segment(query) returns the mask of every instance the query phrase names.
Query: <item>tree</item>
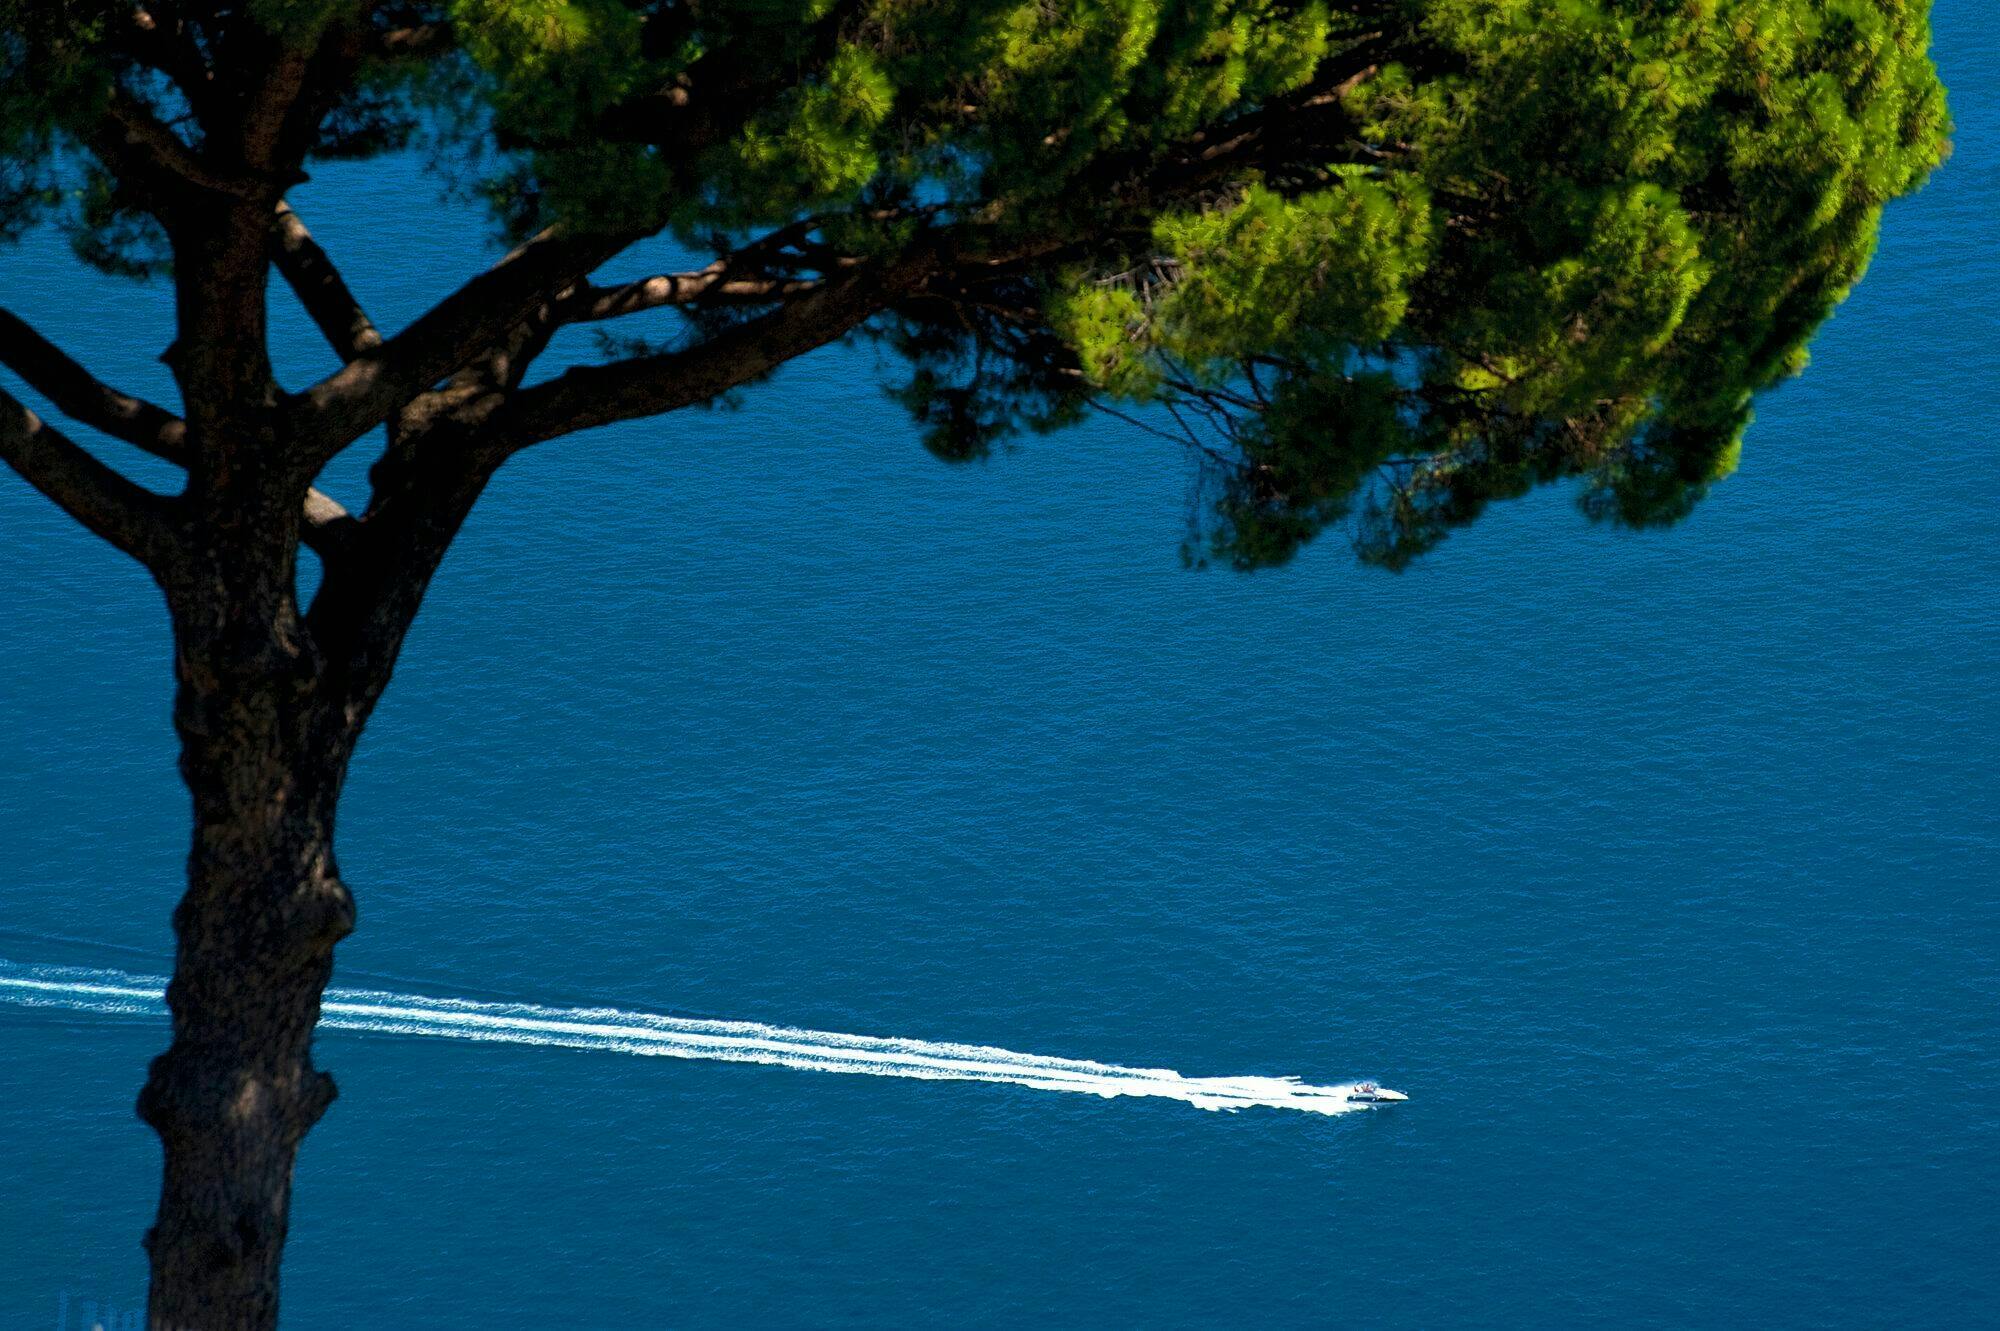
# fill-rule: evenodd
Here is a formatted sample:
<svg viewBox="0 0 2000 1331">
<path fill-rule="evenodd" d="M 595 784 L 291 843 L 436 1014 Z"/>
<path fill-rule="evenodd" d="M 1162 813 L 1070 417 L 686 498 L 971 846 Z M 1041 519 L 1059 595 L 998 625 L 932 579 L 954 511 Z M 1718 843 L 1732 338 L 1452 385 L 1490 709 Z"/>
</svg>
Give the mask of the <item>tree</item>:
<svg viewBox="0 0 2000 1331">
<path fill-rule="evenodd" d="M 1186 553 L 1246 569 L 1281 562 L 1330 525 L 1347 523 L 1364 558 L 1398 568 L 1495 499 L 1574 477 L 1590 517 L 1639 526 L 1673 521 L 1733 466 L 1755 393 L 1803 367 L 1804 344 L 1866 267 L 1882 205 L 1917 186 L 1944 153 L 1944 101 L 1929 60 L 1925 0 L 0 0 L 0 232 L 53 220 L 99 268 L 172 282 L 179 413 L 107 387 L 13 313 L 0 311 L 0 363 L 76 425 L 180 464 L 184 489 L 155 494 L 0 390 L 0 459 L 77 520 L 139 562 L 160 585 L 175 630 L 176 725 L 195 822 L 169 1002 L 174 1030 L 138 1101 L 165 1148 L 159 1219 L 148 1237 L 155 1327 L 273 1326 L 295 1151 L 335 1095 L 310 1053 L 321 993 L 355 912 L 333 850 L 345 769 L 446 548 L 494 472 L 517 452 L 591 427 L 708 404 L 814 349 L 855 335 L 881 339 L 908 369 L 891 388 L 948 461 L 1103 409 L 1185 441 L 1209 496 Z M 315 161 L 426 149 L 454 187 L 482 191 L 515 248 L 391 337 L 378 331 L 285 197 Z M 266 344 L 266 289 L 275 270 L 325 335 L 340 368 L 305 387 L 275 383 Z M 592 282 L 605 261 L 666 230 L 714 261 L 618 286 Z M 654 337 L 604 336 L 601 359 L 529 378 L 559 329 L 643 319 Z M 366 509 L 351 513 L 313 487 L 330 460 L 359 446 L 375 451 Z M 323 566 L 309 605 L 296 594 L 301 545 Z"/>
</svg>

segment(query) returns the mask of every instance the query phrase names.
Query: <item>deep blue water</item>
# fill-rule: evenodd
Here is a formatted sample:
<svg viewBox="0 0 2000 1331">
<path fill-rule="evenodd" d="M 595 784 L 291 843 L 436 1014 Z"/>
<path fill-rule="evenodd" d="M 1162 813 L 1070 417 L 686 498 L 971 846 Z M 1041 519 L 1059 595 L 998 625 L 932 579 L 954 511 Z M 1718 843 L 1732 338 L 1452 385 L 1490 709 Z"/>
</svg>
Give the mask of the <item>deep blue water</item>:
<svg viewBox="0 0 2000 1331">
<path fill-rule="evenodd" d="M 340 984 L 416 993 L 730 1017 L 1222 1074 L 1379 1075 L 1413 1103 L 1339 1118 L 582 1051 L 332 1030 L 320 1042 L 344 1094 L 303 1152 L 285 1292 L 288 1327 L 1221 1325 L 1978 1326 L 2000 1323 L 2000 836 L 1994 417 L 2000 372 L 2000 48 L 1978 0 L 1939 0 L 1938 55 L 1954 99 L 1959 153 L 1920 196 L 1891 209 L 1875 270 L 1817 341 L 1809 374 L 1764 400 L 1740 470 L 1679 530 L 1636 536 L 1587 526 L 1560 489 L 1497 510 L 1400 578 L 1361 568 L 1333 537 L 1286 569 L 1249 578 L 1179 568 L 1187 466 L 1165 445 L 1106 420 L 965 470 L 930 461 L 856 349 L 819 354 L 722 411 L 624 427 L 540 449 L 505 472 L 447 564 L 353 773 L 340 845 L 363 925 L 340 952 Z M 0 960 L 157 973 L 167 965 L 187 816 L 172 765 L 167 628 L 151 585 L 10 478 L 0 483 Z M 38 1327 L 139 1301 L 158 1150 L 130 1109 L 158 1023 L 0 1003 L 0 1325 Z M 384 324 L 408 319 L 452 279 L 480 225 L 410 171 L 326 170 L 299 205 Z M 0 259 L 0 291 L 111 380 L 164 396 L 165 294 L 88 277 L 46 236 Z M 280 348 L 293 383 L 324 368 L 312 332 L 286 307 Z"/>
</svg>

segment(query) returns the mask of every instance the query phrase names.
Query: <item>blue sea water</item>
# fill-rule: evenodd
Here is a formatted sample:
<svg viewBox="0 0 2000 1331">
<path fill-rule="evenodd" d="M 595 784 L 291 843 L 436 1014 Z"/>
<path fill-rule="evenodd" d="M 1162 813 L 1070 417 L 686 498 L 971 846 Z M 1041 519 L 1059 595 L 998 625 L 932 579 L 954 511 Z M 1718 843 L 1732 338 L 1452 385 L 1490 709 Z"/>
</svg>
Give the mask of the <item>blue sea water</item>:
<svg viewBox="0 0 2000 1331">
<path fill-rule="evenodd" d="M 1680 529 L 1637 536 L 1588 526 L 1559 489 L 1496 510 L 1400 578 L 1363 568 L 1331 537 L 1286 569 L 1248 578 L 1179 568 L 1187 465 L 1161 443 L 1105 420 L 962 470 L 929 460 L 855 348 L 818 354 L 724 410 L 617 428 L 535 451 L 507 470 L 453 552 L 354 769 L 340 851 L 362 907 L 336 983 L 400 995 L 663 1013 L 1016 1050 L 1196 1075 L 1380 1076 L 1412 1103 L 1340 1116 L 1057 1093 L 1018 1084 L 869 1077 L 571 1047 L 334 1028 L 319 1043 L 343 1095 L 302 1153 L 284 1297 L 288 1327 L 981 1326 L 1988 1326 L 2000 1324 L 2000 710 L 1996 392 L 2000 379 L 2000 46 L 1979 0 L 1939 0 L 1937 54 L 1953 96 L 1959 153 L 1922 194 L 1891 209 L 1873 273 L 1815 343 L 1813 369 L 1763 402 L 1741 469 Z M 161 974 L 187 834 L 169 724 L 169 635 L 151 585 L 16 482 L 0 483 L 0 966 Z M 130 1102 L 164 1031 L 156 1018 L 0 1002 L 0 1326 L 44 1327 L 139 1306 L 158 1155 Z M 410 170 L 326 170 L 299 205 L 384 324 L 408 319 L 450 280 L 480 225 Z M 165 294 L 89 277 L 44 236 L 0 258 L 0 294 L 113 381 L 164 396 Z M 325 368 L 309 327 L 283 308 L 280 353 L 292 383 Z"/>
</svg>

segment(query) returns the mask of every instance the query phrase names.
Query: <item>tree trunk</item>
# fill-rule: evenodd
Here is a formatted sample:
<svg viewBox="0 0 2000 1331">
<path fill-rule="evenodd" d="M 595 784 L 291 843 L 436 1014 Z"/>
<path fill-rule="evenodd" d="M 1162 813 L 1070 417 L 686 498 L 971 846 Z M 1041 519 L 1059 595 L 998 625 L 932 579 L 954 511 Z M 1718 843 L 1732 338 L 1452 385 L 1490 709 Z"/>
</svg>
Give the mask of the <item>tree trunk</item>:
<svg viewBox="0 0 2000 1331">
<path fill-rule="evenodd" d="M 295 614 L 288 558 L 264 564 L 240 547 L 167 593 L 174 610 L 179 688 L 175 717 L 183 742 L 181 768 L 194 802 L 194 833 L 186 895 L 173 915 L 179 949 L 167 999 L 174 1020 L 171 1047 L 153 1062 L 138 1108 L 164 1144 L 164 1173 L 157 1220 L 146 1241 L 151 1263 L 149 1323 L 156 1331 L 247 1331 L 275 1327 L 295 1153 L 335 1096 L 333 1081 L 313 1066 L 311 1044 L 335 943 L 354 927 L 353 900 L 340 879 L 333 855 L 334 811 L 359 722 L 348 709 L 323 703 L 317 654 Z"/>
</svg>

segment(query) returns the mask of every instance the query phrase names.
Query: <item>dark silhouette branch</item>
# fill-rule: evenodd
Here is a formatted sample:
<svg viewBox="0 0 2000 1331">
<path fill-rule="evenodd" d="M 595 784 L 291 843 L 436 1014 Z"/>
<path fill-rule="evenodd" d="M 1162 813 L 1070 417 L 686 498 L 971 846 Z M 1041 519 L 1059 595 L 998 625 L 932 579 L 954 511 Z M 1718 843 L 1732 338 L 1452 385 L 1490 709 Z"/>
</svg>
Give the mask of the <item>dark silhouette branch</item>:
<svg viewBox="0 0 2000 1331">
<path fill-rule="evenodd" d="M 382 337 L 334 265 L 287 202 L 277 205 L 271 236 L 271 260 L 342 362 L 350 361 L 383 343 Z"/>
<path fill-rule="evenodd" d="M 753 277 L 731 276 L 733 267 L 727 258 L 699 270 L 653 276 L 610 287 L 580 285 L 557 300 L 554 313 L 560 323 L 602 321 L 659 308 L 695 304 L 752 304 L 773 303 L 810 292 L 823 284 L 819 279 L 773 276 Z"/>
<path fill-rule="evenodd" d="M 158 406 L 105 385 L 9 310 L 0 309 L 0 363 L 11 369 L 66 416 L 157 457 L 184 463 L 185 424 L 178 416 Z"/>
<path fill-rule="evenodd" d="M 186 468 L 188 460 L 186 423 L 179 417 L 147 400 L 110 388 L 14 314 L 0 308 L 0 363 L 11 369 L 66 416 L 158 458 Z M 327 555 L 354 520 L 338 502 L 316 489 L 307 490 L 301 539 L 318 552 Z"/>
<path fill-rule="evenodd" d="M 820 281 L 799 276 L 801 269 L 828 272 L 857 266 L 860 260 L 810 243 L 812 233 L 826 223 L 826 218 L 814 216 L 795 220 L 733 250 L 700 269 L 679 273 L 661 274 L 605 288 L 582 282 L 559 296 L 549 312 L 557 323 L 599 321 L 663 307 L 701 303 L 724 304 L 771 303 L 805 293 L 821 285 Z M 869 219 L 880 222 L 899 220 L 907 215 L 901 210 L 883 210 Z"/>
<path fill-rule="evenodd" d="M 523 302 L 516 291 L 499 297 L 483 312 L 472 299 L 450 298 L 433 311 L 423 336 L 404 336 L 381 366 L 363 366 L 344 380 L 308 390 L 315 406 L 341 406 L 325 412 L 327 440 L 320 446 L 336 450 L 374 421 L 388 418 L 394 435 L 399 411 L 431 416 L 464 394 L 468 378 L 512 388 L 562 323 L 611 317 L 702 298 L 714 303 L 756 303 L 804 293 L 813 285 L 798 279 L 718 279 L 713 272 L 666 276 L 607 290 L 575 286 L 596 266 L 640 236 L 624 236 L 585 261 L 567 265 L 566 280 L 525 283 L 534 296 Z M 600 128 L 608 138 L 640 139 L 658 146 L 665 159 L 688 160 L 739 131 L 779 89 L 832 56 L 843 19 L 838 12 L 817 25 L 819 38 L 798 68 L 762 59 L 753 49 L 723 49 L 708 55 L 695 81 L 683 76 L 671 84 L 608 109 Z M 450 52 L 458 38 L 450 23 L 424 15 L 386 15 L 384 26 L 349 29 L 349 42 L 362 54 L 384 59 L 431 59 Z M 688 10 L 648 19 L 654 31 L 687 26 Z M 434 393 L 429 389 L 443 374 L 455 374 L 453 383 Z M 480 326 L 472 336 L 461 331 L 467 315 Z M 802 229 L 796 224 L 773 235 L 787 235 Z M 664 48 L 673 42 L 662 36 L 652 44 Z M 474 374 L 457 373 L 479 361 Z"/>
<path fill-rule="evenodd" d="M 400 333 L 358 356 L 336 373 L 305 390 L 293 403 L 293 433 L 304 442 L 301 463 L 313 474 L 344 447 L 393 416 L 417 396 L 476 359 L 547 302 L 640 236 L 574 235 L 552 227 L 523 244 L 485 272 L 469 280 Z"/>
<path fill-rule="evenodd" d="M 768 374 L 784 362 L 841 339 L 886 308 L 927 294 L 933 286 L 967 289 L 1011 275 L 1023 265 L 1045 262 L 1067 249 L 1070 240 L 1058 232 L 990 248 L 994 230 L 982 222 L 970 221 L 941 228 L 887 264 L 846 256 L 821 256 L 812 263 L 828 275 L 810 282 L 776 308 L 683 349 L 628 358 L 608 364 L 573 367 L 545 383 L 516 392 L 491 423 L 511 451 L 579 430 L 699 405 Z M 718 261 L 725 272 L 734 255 Z M 763 247 L 782 232 L 757 243 Z"/>
<path fill-rule="evenodd" d="M 507 454 L 482 428 L 481 407 L 470 405 L 398 440 L 371 471 L 373 491 L 365 519 L 353 526 L 342 558 L 326 562 L 325 576 L 307 614 L 306 625 L 325 657 L 324 688 L 354 730 L 359 728 L 386 687 L 405 638 L 440 563 L 488 483 Z M 482 406 L 490 412 L 498 395 L 488 395 Z"/>
<path fill-rule="evenodd" d="M 683 350 L 631 358 L 606 365 L 575 366 L 546 383 L 518 391 L 496 419 L 493 426 L 511 451 L 582 429 L 669 412 L 708 401 L 771 372 L 784 362 L 844 337 L 893 302 L 912 293 L 936 265 L 912 259 L 885 271 L 867 268 L 847 273 L 784 305 Z"/>
<path fill-rule="evenodd" d="M 124 183 L 140 191 L 162 218 L 185 215 L 206 195 L 249 200 L 267 186 L 256 176 L 224 174 L 213 169 L 198 151 L 184 142 L 127 88 L 116 87 L 107 103 L 104 121 L 90 142 L 93 150 Z"/>
<path fill-rule="evenodd" d="M 230 139 L 244 160 L 268 179 L 277 168 L 296 169 L 285 150 L 288 139 L 296 136 L 296 130 L 288 135 L 295 109 L 312 99 L 303 96 L 307 90 L 307 73 L 315 53 L 315 47 L 297 47 L 275 40 L 268 43 L 261 65 L 261 77 L 241 100 L 242 112 L 240 122 Z"/>
<path fill-rule="evenodd" d="M 393 432 L 422 433 L 421 427 L 491 387 L 514 388 L 557 328 L 586 309 L 578 287 L 596 268 L 650 232 L 582 235 L 551 226 L 451 294 L 402 332 L 351 360 L 342 370 L 306 390 L 296 401 L 295 433 L 309 441 L 302 461 L 313 471 L 369 430 L 388 421 Z M 636 136 L 658 145 L 666 156 L 689 156 L 737 132 L 764 102 L 755 93 L 771 81 L 770 69 L 719 57 L 716 74 L 698 97 L 681 85 L 609 112 L 604 129 L 615 138 L 614 124 L 643 128 Z M 737 260 L 804 236 L 815 223 L 796 221 L 737 253 Z M 719 300 L 755 301 L 749 290 L 727 291 L 728 282 L 712 282 L 707 290 Z M 646 308 L 651 293 L 627 292 L 606 307 Z M 817 294 L 804 286 L 761 293 L 762 297 Z M 451 43 L 451 32 L 424 34 L 422 44 Z M 567 311 L 557 311 L 556 301 L 575 301 Z M 835 24 L 824 26 L 829 43 Z"/>
<path fill-rule="evenodd" d="M 175 14 L 173 5 L 139 5 L 132 10 L 131 21 L 121 35 L 121 45 L 139 62 L 170 77 L 198 117 L 212 110 L 213 74 L 204 55 L 184 22 Z"/>
<path fill-rule="evenodd" d="M 350 550 L 362 524 L 343 505 L 315 487 L 308 487 L 302 511 L 301 541 L 323 559 L 330 562 L 345 555 Z"/>
<path fill-rule="evenodd" d="M 91 532 L 159 573 L 171 558 L 174 536 L 169 503 L 115 471 L 47 423 L 5 391 L 0 389 L 0 460 Z"/>
</svg>

